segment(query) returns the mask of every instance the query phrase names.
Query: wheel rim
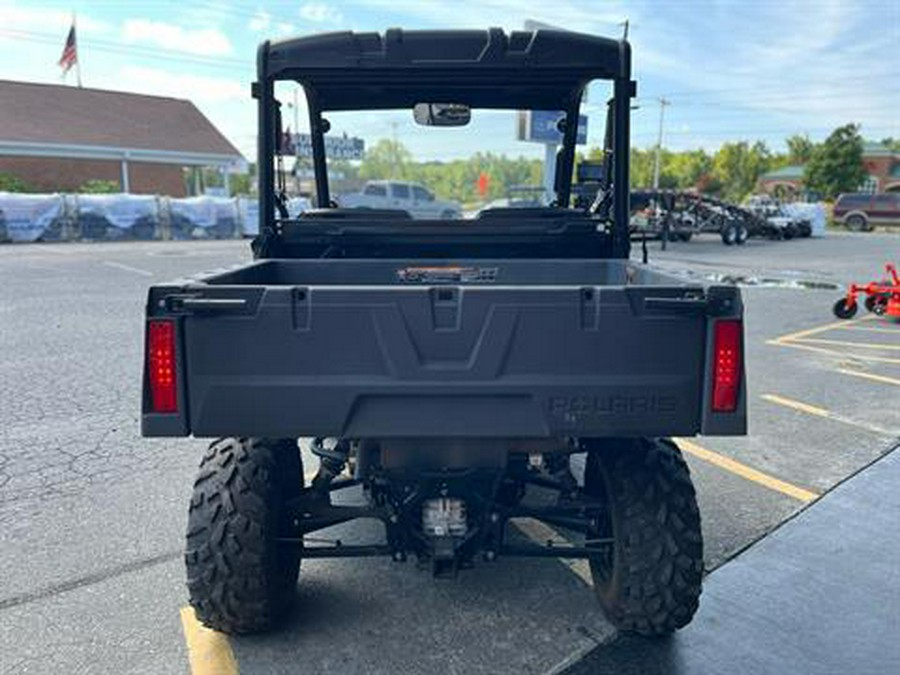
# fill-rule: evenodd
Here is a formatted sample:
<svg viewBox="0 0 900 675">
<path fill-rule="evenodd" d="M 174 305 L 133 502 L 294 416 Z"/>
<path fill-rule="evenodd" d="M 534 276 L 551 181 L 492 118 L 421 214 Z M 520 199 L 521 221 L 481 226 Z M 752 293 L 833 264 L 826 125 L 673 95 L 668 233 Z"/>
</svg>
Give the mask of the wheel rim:
<svg viewBox="0 0 900 675">
<path fill-rule="evenodd" d="M 585 546 L 598 549 L 598 553 L 589 559 L 594 577 L 594 583 L 603 587 L 607 586 L 612 579 L 615 567 L 615 548 L 614 543 L 593 543 L 588 539 Z M 592 519 L 593 539 L 599 539 L 614 538 L 612 519 L 608 508 Z"/>
<path fill-rule="evenodd" d="M 612 504 L 609 495 L 609 483 L 601 462 L 597 461 L 596 474 L 590 481 L 585 480 L 585 494 L 602 505 L 592 511 L 590 534 L 586 536 L 585 546 L 589 548 L 597 548 L 597 553 L 589 558 L 589 562 L 595 587 L 603 589 L 609 586 L 614 576 L 616 564 L 615 545 L 615 531 L 612 513 Z M 601 543 L 591 541 L 601 539 L 613 539 L 612 543 L 608 541 Z"/>
</svg>

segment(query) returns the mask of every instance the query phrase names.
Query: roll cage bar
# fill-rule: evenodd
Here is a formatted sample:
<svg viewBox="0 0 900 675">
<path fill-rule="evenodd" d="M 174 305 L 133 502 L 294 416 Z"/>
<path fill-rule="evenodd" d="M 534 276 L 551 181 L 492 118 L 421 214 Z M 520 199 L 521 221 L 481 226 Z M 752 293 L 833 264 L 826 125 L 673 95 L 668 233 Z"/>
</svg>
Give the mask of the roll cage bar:
<svg viewBox="0 0 900 675">
<path fill-rule="evenodd" d="M 614 86 L 607 119 L 606 148 L 613 160 L 607 163 L 607 184 L 612 189 L 613 250 L 616 257 L 628 256 L 630 99 L 636 95 L 636 85 L 631 79 L 631 55 L 629 42 L 564 31 L 545 30 L 505 32 L 497 27 L 486 30 L 446 30 L 412 31 L 391 28 L 384 33 L 335 32 L 260 44 L 257 57 L 257 78 L 252 91 L 258 102 L 259 126 L 258 156 L 259 160 L 260 233 L 272 230 L 275 219 L 275 169 L 272 162 L 280 143 L 280 112 L 273 93 L 275 81 L 294 81 L 302 86 L 307 97 L 318 206 L 327 208 L 331 203 L 327 175 L 324 136 L 329 127 L 322 114 L 327 111 L 413 108 L 419 102 L 454 102 L 477 108 L 560 110 L 564 112 L 563 137 L 555 181 L 557 206 L 568 207 L 571 191 L 579 108 L 585 86 L 594 79 L 613 80 Z"/>
</svg>

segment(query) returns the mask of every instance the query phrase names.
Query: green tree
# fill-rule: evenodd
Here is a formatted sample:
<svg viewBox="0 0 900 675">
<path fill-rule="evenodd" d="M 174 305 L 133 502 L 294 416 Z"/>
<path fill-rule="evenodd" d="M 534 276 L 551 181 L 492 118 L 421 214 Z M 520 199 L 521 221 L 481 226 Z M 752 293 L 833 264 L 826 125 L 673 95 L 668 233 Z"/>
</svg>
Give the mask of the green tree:
<svg viewBox="0 0 900 675">
<path fill-rule="evenodd" d="M 896 139 L 892 137 L 888 137 L 881 140 L 881 144 L 885 146 L 891 150 L 896 153 L 900 153 L 900 139 Z"/>
<path fill-rule="evenodd" d="M 701 177 L 709 173 L 713 167 L 712 159 L 703 149 L 664 155 L 661 174 L 671 176 L 674 186 L 683 189 L 697 187 Z"/>
<path fill-rule="evenodd" d="M 230 176 L 230 186 L 232 195 L 248 195 L 256 192 L 256 183 L 257 179 L 256 172 L 256 163 L 248 163 L 248 172 L 244 173 L 234 174 Z"/>
<path fill-rule="evenodd" d="M 632 148 L 630 155 L 630 182 L 633 188 L 648 188 L 652 186 L 653 182 L 654 163 L 655 159 L 653 150 L 644 150 L 637 148 Z"/>
<path fill-rule="evenodd" d="M 700 177 L 712 170 L 712 158 L 703 150 L 675 152 L 663 148 L 660 157 L 660 174 L 659 187 L 665 189 L 685 189 L 695 187 Z M 648 188 L 652 186 L 656 159 L 655 149 L 646 149 L 632 148 L 630 172 L 631 185 L 636 188 Z"/>
<path fill-rule="evenodd" d="M 824 198 L 831 199 L 840 193 L 857 190 L 866 177 L 866 171 L 862 163 L 863 141 L 857 124 L 847 124 L 834 130 L 822 144 L 815 149 L 805 171 L 805 180 L 808 187 L 823 194 Z"/>
<path fill-rule="evenodd" d="M 737 203 L 753 192 L 759 177 L 770 168 L 772 161 L 772 156 L 764 142 L 758 141 L 751 145 L 745 141 L 734 143 L 726 143 L 722 145 L 713 158 L 713 176 L 721 184 L 720 195 L 726 199 Z"/>
<path fill-rule="evenodd" d="M 372 179 L 385 179 L 389 178 L 404 179 L 408 178 L 409 166 L 412 162 L 412 156 L 409 150 L 398 141 L 387 139 L 380 139 L 371 148 L 367 149 L 359 170 L 359 177 L 365 180 Z"/>
<path fill-rule="evenodd" d="M 786 143 L 788 150 L 788 155 L 787 160 L 789 164 L 799 164 L 804 165 L 809 162 L 817 145 L 806 135 L 795 134 L 786 139 Z"/>
</svg>

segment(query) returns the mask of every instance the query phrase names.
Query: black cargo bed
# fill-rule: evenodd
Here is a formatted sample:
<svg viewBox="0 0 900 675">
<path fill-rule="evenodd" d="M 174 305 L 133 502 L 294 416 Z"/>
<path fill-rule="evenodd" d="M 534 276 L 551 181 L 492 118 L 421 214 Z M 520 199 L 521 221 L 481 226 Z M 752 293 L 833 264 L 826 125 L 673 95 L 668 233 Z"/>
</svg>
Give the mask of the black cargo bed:
<svg viewBox="0 0 900 675">
<path fill-rule="evenodd" d="M 685 281 L 626 260 L 512 259 L 442 260 L 402 259 L 333 259 L 315 260 L 267 259 L 226 272 L 197 277 L 199 282 L 211 285 L 286 285 L 293 286 L 316 285 L 384 285 L 401 284 L 410 285 L 456 283 L 460 284 L 583 286 L 638 285 L 686 287 Z M 692 284 L 697 290 L 702 286 Z"/>
<path fill-rule="evenodd" d="M 183 395 L 188 404 L 178 417 L 144 415 L 144 430 L 148 435 L 397 437 L 446 436 L 503 437 L 692 435 L 698 433 L 743 433 L 744 415 L 720 416 L 706 411 L 710 299 L 726 300 L 726 315 L 740 317 L 740 299 L 735 287 L 707 289 L 623 260 L 270 260 L 151 290 L 148 315 L 178 318 Z"/>
</svg>

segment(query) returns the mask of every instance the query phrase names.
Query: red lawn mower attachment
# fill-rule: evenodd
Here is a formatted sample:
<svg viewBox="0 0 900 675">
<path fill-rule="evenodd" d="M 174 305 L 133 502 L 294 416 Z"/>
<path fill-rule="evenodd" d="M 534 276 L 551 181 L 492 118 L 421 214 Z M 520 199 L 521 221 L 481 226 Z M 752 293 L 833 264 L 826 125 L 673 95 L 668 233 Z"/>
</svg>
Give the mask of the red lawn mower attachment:
<svg viewBox="0 0 900 675">
<path fill-rule="evenodd" d="M 896 266 L 890 263 L 885 265 L 885 270 L 889 278 L 863 285 L 851 284 L 845 297 L 838 300 L 833 307 L 833 314 L 840 319 L 851 319 L 857 312 L 858 308 L 857 295 L 865 294 L 864 304 L 867 310 L 879 316 L 887 316 L 900 318 L 900 279 Z"/>
</svg>

